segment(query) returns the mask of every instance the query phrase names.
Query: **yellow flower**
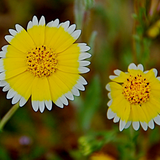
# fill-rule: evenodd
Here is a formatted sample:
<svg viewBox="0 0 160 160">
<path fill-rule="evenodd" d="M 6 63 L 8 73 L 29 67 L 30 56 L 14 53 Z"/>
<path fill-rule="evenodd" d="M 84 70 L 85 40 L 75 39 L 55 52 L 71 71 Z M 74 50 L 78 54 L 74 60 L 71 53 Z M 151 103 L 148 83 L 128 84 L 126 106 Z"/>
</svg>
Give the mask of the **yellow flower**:
<svg viewBox="0 0 160 160">
<path fill-rule="evenodd" d="M 114 160 L 116 159 L 111 156 L 107 154 L 101 153 L 96 153 L 92 155 L 90 159 L 91 160 Z"/>
<path fill-rule="evenodd" d="M 64 105 L 68 105 L 68 99 L 73 100 L 74 96 L 79 96 L 79 90 L 84 91 L 85 89 L 84 87 L 87 83 L 85 79 L 79 73 L 85 73 L 89 71 L 87 67 L 91 62 L 83 60 L 92 56 L 88 53 L 85 52 L 91 48 L 84 43 L 74 43 L 80 35 L 81 31 L 79 30 L 75 30 L 76 26 L 75 24 L 69 26 L 70 22 L 68 21 L 59 24 L 59 20 L 52 21 L 45 25 L 45 19 L 43 15 L 39 21 L 35 15 L 32 20 L 28 23 L 27 27 L 27 31 L 18 24 L 15 25 L 16 30 L 10 29 L 9 31 L 11 35 L 4 36 L 5 38 L 10 44 L 2 47 L 2 51 L 0 53 L 0 57 L 3 57 L 0 60 L 0 86 L 3 87 L 3 91 L 8 91 L 7 95 L 7 99 L 13 98 L 12 100 L 12 104 L 19 102 L 19 105 L 22 106 L 26 103 L 31 95 L 32 105 L 34 111 L 40 110 L 40 112 L 44 112 L 45 105 L 48 110 L 52 110 L 52 100 L 58 107 L 63 108 Z"/>
<path fill-rule="evenodd" d="M 111 99 L 108 103 L 109 109 L 108 107 L 107 115 L 108 119 L 110 119 L 114 118 L 113 121 L 115 123 L 120 121 L 119 125 L 119 129 L 121 132 L 124 128 L 128 128 L 132 122 L 133 129 L 138 130 L 141 124 L 142 128 L 146 131 L 148 127 L 152 129 L 154 128 L 154 122 L 159 125 L 160 125 L 160 115 L 159 117 L 160 109 L 160 77 L 157 77 L 157 71 L 156 69 L 152 69 L 144 72 L 143 66 L 144 65 L 140 64 L 137 66 L 133 63 L 131 63 L 128 68 L 128 72 L 123 72 L 117 69 L 113 72 L 117 75 L 115 76 L 110 76 L 110 79 L 115 82 L 110 82 L 106 85 L 106 89 L 111 92 L 109 92 L 108 97 Z"/>
</svg>

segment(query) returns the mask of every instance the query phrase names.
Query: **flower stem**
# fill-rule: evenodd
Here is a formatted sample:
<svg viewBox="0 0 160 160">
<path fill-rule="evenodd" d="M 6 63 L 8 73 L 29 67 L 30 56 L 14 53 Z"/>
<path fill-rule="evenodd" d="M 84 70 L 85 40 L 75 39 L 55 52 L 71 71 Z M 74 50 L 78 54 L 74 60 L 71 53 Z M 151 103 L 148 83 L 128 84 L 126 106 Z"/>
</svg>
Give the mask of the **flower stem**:
<svg viewBox="0 0 160 160">
<path fill-rule="evenodd" d="M 136 160 L 137 159 L 136 148 L 136 143 L 135 132 L 133 128 L 131 126 L 130 128 L 130 132 L 131 146 L 131 152 L 130 153 L 132 160 Z"/>
<path fill-rule="evenodd" d="M 0 122 L 0 130 L 1 132 L 3 128 L 6 123 L 11 117 L 19 107 L 19 104 L 18 103 L 14 105 L 7 113 L 2 119 Z"/>
</svg>

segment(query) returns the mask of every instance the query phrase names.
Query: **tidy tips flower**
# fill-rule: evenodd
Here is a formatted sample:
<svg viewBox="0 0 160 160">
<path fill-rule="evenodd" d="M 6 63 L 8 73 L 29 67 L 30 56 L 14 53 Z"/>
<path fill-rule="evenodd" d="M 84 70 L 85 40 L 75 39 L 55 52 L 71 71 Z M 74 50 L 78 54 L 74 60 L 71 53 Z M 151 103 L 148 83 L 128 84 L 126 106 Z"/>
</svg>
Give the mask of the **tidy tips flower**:
<svg viewBox="0 0 160 160">
<path fill-rule="evenodd" d="M 115 76 L 110 76 L 110 79 L 114 82 L 110 82 L 106 85 L 106 89 L 109 91 L 108 98 L 109 96 L 110 100 L 108 103 L 109 109 L 108 107 L 107 115 L 108 119 L 113 119 L 113 122 L 119 122 L 119 129 L 121 132 L 124 128 L 128 128 L 132 122 L 133 129 L 138 130 L 140 126 L 140 124 L 145 131 L 148 127 L 152 129 L 154 128 L 154 122 L 159 125 L 160 125 L 160 115 L 159 117 L 160 109 L 160 77 L 157 77 L 157 71 L 156 69 L 152 69 L 144 72 L 143 66 L 144 65 L 140 64 L 137 66 L 133 63 L 131 63 L 128 68 L 128 72 L 123 72 L 119 70 L 114 70 Z"/>
<path fill-rule="evenodd" d="M 83 60 L 91 56 L 87 51 L 91 48 L 84 43 L 74 43 L 80 35 L 81 31 L 79 30 L 75 30 L 76 26 L 75 24 L 70 25 L 69 21 L 60 24 L 58 19 L 57 19 L 46 24 L 44 16 L 41 17 L 39 21 L 35 15 L 32 20 L 28 23 L 27 27 L 27 31 L 18 24 L 15 25 L 16 30 L 12 29 L 9 29 L 10 35 L 5 36 L 5 38 L 9 44 L 2 47 L 2 51 L 0 53 L 0 81 L 0 86 L 3 87 L 3 91 L 8 91 L 7 96 L 8 99 L 12 98 L 12 104 L 16 104 L 18 101 L 20 106 L 23 106 L 31 96 L 32 106 L 35 111 L 40 110 L 40 112 L 44 112 L 45 106 L 48 110 L 52 110 L 52 101 L 59 107 L 63 108 L 65 104 L 68 105 L 68 99 L 73 100 L 74 96 L 79 96 L 79 90 L 84 91 L 85 89 L 84 87 L 87 83 L 85 79 L 79 74 L 83 73 L 87 73 L 90 69 L 86 67 L 91 63 L 88 61 Z"/>
</svg>

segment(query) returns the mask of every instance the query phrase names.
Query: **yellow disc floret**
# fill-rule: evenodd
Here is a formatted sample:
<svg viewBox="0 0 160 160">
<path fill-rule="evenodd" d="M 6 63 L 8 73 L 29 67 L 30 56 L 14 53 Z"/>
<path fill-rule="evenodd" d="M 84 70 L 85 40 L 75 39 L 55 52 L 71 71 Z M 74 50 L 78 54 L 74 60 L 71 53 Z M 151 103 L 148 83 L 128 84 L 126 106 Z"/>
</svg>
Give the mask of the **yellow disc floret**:
<svg viewBox="0 0 160 160">
<path fill-rule="evenodd" d="M 32 72 L 34 75 L 38 77 L 49 76 L 56 71 L 57 67 L 57 64 L 58 62 L 56 58 L 57 54 L 52 51 L 52 49 L 45 47 L 47 46 L 41 45 L 43 46 L 37 47 L 33 49 L 27 53 L 27 64 L 28 68 L 27 70 Z"/>
<path fill-rule="evenodd" d="M 139 104 L 141 106 L 142 103 L 144 103 L 149 100 L 150 94 L 150 84 L 146 78 L 140 74 L 138 74 L 134 76 L 132 75 L 130 75 L 122 85 L 123 89 L 123 92 L 122 93 L 127 100 L 132 104 Z"/>
</svg>

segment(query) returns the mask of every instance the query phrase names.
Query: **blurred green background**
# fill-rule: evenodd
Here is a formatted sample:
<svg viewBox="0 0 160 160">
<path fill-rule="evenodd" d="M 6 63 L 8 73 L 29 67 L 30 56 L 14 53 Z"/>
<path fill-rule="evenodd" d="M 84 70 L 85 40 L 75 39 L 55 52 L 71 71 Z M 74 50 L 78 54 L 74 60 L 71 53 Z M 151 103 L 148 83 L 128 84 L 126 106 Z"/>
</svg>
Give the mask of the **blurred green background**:
<svg viewBox="0 0 160 160">
<path fill-rule="evenodd" d="M 32 110 L 30 99 L 25 106 L 19 109 L 8 122 L 0 134 L 0 160 L 93 160 L 130 160 L 134 159 L 145 160 L 160 160 L 160 127 L 156 125 L 154 130 L 148 129 L 146 132 L 141 129 L 138 131 L 133 131 L 131 127 L 121 132 L 118 129 L 118 125 L 107 119 L 106 115 L 108 98 L 105 86 L 109 81 L 109 75 L 113 74 L 113 70 L 117 68 L 126 71 L 129 64 L 133 62 L 137 64 L 142 63 L 147 70 L 153 67 L 160 70 L 160 40 L 159 31 L 160 25 L 158 22 L 160 15 L 159 11 L 160 7 L 159 0 L 73 0 L 0 0 L 0 48 L 7 43 L 4 38 L 10 28 L 14 28 L 15 24 L 19 24 L 26 28 L 28 22 L 35 15 L 39 18 L 44 15 L 47 22 L 59 18 L 61 23 L 69 19 L 72 25 L 74 22 L 77 26 L 77 29 L 81 29 L 82 33 L 77 42 L 85 42 L 92 48 L 89 52 L 93 55 L 89 60 L 91 61 L 90 72 L 83 75 L 88 82 L 85 92 L 81 92 L 80 97 L 75 97 L 75 101 L 70 101 L 68 106 L 61 109 L 53 105 L 52 111 L 45 110 L 42 115 L 39 111 L 36 113 Z M 2 118 L 12 106 L 11 101 L 6 99 L 6 93 L 0 92 L 0 117 Z"/>
</svg>

